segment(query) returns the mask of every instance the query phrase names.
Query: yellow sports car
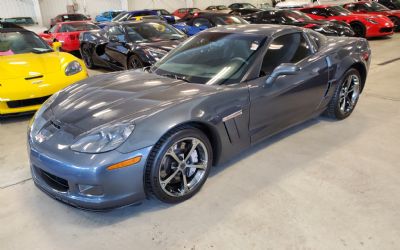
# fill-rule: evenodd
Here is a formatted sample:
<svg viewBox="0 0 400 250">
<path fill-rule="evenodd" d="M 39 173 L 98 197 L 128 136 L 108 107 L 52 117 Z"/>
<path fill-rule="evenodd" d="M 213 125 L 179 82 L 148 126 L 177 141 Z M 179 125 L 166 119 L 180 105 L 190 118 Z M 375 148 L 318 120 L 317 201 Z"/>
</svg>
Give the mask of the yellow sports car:
<svg viewBox="0 0 400 250">
<path fill-rule="evenodd" d="M 87 71 L 83 61 L 68 53 L 58 52 L 61 45 L 60 43 L 54 43 L 52 48 L 35 33 L 22 29 L 6 29 L 0 29 L 0 116 L 34 111 L 38 109 L 45 100 L 54 93 L 67 86 L 88 77 Z"/>
</svg>

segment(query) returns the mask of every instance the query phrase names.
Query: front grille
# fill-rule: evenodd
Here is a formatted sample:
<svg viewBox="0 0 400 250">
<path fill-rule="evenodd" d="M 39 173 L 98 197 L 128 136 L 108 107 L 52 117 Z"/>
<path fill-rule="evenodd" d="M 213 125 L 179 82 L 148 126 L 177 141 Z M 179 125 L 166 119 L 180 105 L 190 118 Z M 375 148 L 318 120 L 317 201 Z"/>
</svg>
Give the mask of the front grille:
<svg viewBox="0 0 400 250">
<path fill-rule="evenodd" d="M 37 171 L 36 171 L 40 176 L 43 181 L 52 188 L 61 192 L 67 192 L 69 189 L 68 181 L 64 179 L 57 176 L 51 174 L 39 168 L 35 167 Z"/>
<path fill-rule="evenodd" d="M 46 97 L 35 98 L 22 100 L 10 101 L 7 102 L 7 106 L 10 108 L 18 108 L 30 106 L 39 105 L 46 101 L 50 96 L 44 96 Z"/>
<path fill-rule="evenodd" d="M 386 28 L 381 28 L 380 31 L 382 33 L 386 33 L 394 31 L 393 30 L 393 28 L 385 27 Z"/>
</svg>

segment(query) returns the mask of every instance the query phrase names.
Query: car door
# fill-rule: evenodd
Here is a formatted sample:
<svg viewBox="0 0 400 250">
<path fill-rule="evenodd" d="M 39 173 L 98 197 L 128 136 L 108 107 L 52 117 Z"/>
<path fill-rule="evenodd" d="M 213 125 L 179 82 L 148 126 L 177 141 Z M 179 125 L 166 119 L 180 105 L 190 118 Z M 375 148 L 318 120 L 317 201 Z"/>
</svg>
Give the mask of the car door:
<svg viewBox="0 0 400 250">
<path fill-rule="evenodd" d="M 306 35 L 300 32 L 297 32 L 277 37 L 269 44 L 261 65 L 259 77 L 253 80 L 248 82 L 251 102 L 249 127 L 252 144 L 262 139 L 307 119 L 316 113 L 319 105 L 324 98 L 324 95 L 329 84 L 328 73 L 329 69 L 327 60 L 314 51 Z M 278 66 L 283 63 L 290 63 L 295 66 L 299 67 L 299 71 L 292 75 L 282 75 L 278 77 L 270 84 L 266 84 L 266 81 Z"/>
<path fill-rule="evenodd" d="M 129 47 L 127 43 L 127 40 L 126 35 L 123 29 L 119 26 L 112 26 L 108 29 L 107 34 L 109 41 L 107 45 L 106 44 L 105 52 L 108 57 L 109 57 L 110 61 L 116 65 L 117 66 L 123 68 L 125 68 L 127 63 L 127 56 L 129 52 Z"/>
</svg>

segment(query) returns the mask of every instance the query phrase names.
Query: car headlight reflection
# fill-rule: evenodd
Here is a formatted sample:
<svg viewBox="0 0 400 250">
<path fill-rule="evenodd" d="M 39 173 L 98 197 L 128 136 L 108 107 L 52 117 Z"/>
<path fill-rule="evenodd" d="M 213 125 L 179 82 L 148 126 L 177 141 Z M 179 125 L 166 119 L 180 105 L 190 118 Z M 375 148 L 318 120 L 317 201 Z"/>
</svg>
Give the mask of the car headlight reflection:
<svg viewBox="0 0 400 250">
<path fill-rule="evenodd" d="M 114 125 L 109 126 L 105 126 L 90 132 L 78 139 L 70 148 L 74 151 L 86 153 L 101 153 L 113 150 L 120 146 L 130 135 L 133 132 L 135 125 L 131 123 L 119 123 Z"/>
<path fill-rule="evenodd" d="M 70 76 L 78 73 L 82 71 L 82 67 L 79 62 L 75 61 L 73 61 L 69 63 L 65 70 L 65 74 L 68 76 Z"/>
<path fill-rule="evenodd" d="M 371 18 L 365 18 L 365 20 L 373 24 L 378 24 L 378 22 Z"/>
</svg>

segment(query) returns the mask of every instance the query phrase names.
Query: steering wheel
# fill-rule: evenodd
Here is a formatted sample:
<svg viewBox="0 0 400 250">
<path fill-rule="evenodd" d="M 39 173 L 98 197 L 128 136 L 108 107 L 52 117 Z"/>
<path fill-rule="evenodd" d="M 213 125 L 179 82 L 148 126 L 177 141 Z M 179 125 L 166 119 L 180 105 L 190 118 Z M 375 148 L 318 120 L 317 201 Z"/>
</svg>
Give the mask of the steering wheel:
<svg viewBox="0 0 400 250">
<path fill-rule="evenodd" d="M 248 65 L 250 63 L 244 59 L 240 57 L 235 57 L 231 59 L 230 62 L 237 61 L 242 62 L 240 63 L 244 64 Z"/>
</svg>

